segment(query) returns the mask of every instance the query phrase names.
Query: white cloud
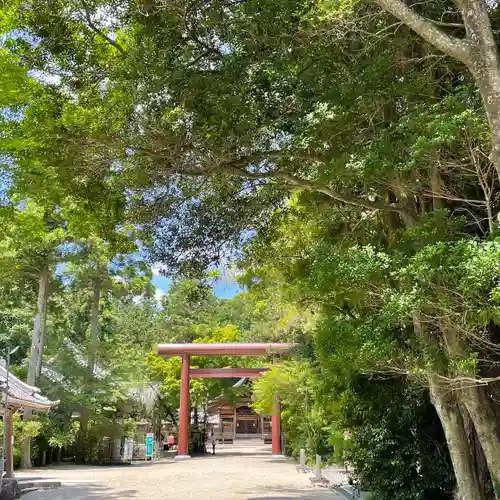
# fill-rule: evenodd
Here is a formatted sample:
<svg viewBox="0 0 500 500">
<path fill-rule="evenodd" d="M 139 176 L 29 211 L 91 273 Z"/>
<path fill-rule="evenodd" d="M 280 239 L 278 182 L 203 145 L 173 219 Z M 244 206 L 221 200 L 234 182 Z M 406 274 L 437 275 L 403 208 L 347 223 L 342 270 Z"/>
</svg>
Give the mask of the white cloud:
<svg viewBox="0 0 500 500">
<path fill-rule="evenodd" d="M 60 75 L 50 73 L 38 70 L 30 70 L 28 73 L 29 76 L 33 78 L 39 82 L 49 85 L 55 85 L 59 86 L 61 83 L 61 79 Z"/>
<path fill-rule="evenodd" d="M 161 303 L 161 298 L 166 295 L 167 292 L 163 290 L 158 287 L 156 287 L 155 296 L 156 301 L 159 303 Z"/>
<path fill-rule="evenodd" d="M 162 268 L 160 264 L 156 264 L 151 267 L 151 268 L 153 276 L 161 276 L 160 272 Z"/>
</svg>

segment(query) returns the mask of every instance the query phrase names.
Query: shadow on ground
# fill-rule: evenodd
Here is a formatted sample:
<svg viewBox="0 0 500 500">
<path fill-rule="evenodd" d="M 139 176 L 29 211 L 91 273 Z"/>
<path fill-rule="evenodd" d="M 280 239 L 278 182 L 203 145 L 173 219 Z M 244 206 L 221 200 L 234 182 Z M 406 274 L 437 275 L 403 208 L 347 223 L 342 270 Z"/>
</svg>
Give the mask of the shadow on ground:
<svg viewBox="0 0 500 500">
<path fill-rule="evenodd" d="M 61 477 L 57 474 L 60 472 L 71 472 L 108 471 L 113 471 L 124 470 L 124 472 L 137 468 L 150 467 L 160 464 L 172 464 L 176 462 L 172 459 L 166 458 L 162 458 L 158 460 L 145 462 L 136 462 L 123 466 L 110 465 L 106 464 L 100 465 L 76 464 L 48 465 L 44 467 L 39 467 L 26 470 L 22 470 L 16 471 L 16 479 L 44 479 Z M 52 472 L 50 476 L 46 474 L 48 471 Z"/>
<path fill-rule="evenodd" d="M 325 491 L 324 496 L 318 497 L 317 493 L 314 495 L 310 492 L 301 491 L 296 494 L 292 496 L 287 495 L 285 496 L 271 496 L 273 495 L 254 496 L 244 497 L 248 500 L 316 500 L 319 498 L 322 500 L 344 500 L 344 497 L 336 497 L 330 492 Z"/>
<path fill-rule="evenodd" d="M 253 452 L 225 451 L 217 452 L 217 450 L 215 455 L 210 453 L 203 455 L 196 455 L 192 458 L 199 459 L 212 459 L 228 457 L 248 458 L 263 457 L 267 457 L 272 458 L 271 454 L 267 452 Z"/>
<path fill-rule="evenodd" d="M 300 489 L 285 487 L 275 487 L 277 488 L 254 489 L 243 492 L 245 500 L 327 500 L 334 500 L 342 498 L 342 497 L 336 495 L 333 491 L 326 489 L 319 490 L 317 489 Z"/>
<path fill-rule="evenodd" d="M 302 492 L 301 495 L 291 496 L 267 496 L 251 497 L 247 497 L 246 500 L 312 500 L 312 498 L 309 494 Z"/>
<path fill-rule="evenodd" d="M 66 500 L 70 498 L 73 500 L 122 500 L 130 498 L 134 498 L 137 492 L 136 490 L 131 490 L 111 491 L 107 488 L 100 485 L 93 484 L 82 486 L 64 486 L 60 488 L 34 491 L 23 495 L 23 499 L 30 500 Z"/>
</svg>

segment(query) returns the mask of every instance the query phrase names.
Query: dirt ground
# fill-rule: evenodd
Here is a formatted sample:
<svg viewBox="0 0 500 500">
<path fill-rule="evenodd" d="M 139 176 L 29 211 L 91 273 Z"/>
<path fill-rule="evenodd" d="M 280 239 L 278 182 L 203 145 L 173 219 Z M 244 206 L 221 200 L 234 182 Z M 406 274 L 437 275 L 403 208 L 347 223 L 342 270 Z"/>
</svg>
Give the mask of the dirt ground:
<svg viewBox="0 0 500 500">
<path fill-rule="evenodd" d="M 20 476 L 55 478 L 62 482 L 62 487 L 52 490 L 41 490 L 31 492 L 22 497 L 26 500 L 120 500 L 130 499 L 153 500 L 287 500 L 346 500 L 343 495 L 324 488 L 312 488 L 307 474 L 297 474 L 294 464 L 282 458 L 275 458 L 271 455 L 269 446 L 262 446 L 260 442 L 245 442 L 237 445 L 218 446 L 215 456 L 208 455 L 185 461 L 176 461 L 165 459 L 152 463 L 146 463 L 120 467 L 102 467 L 66 466 L 33 470 L 20 472 Z"/>
</svg>

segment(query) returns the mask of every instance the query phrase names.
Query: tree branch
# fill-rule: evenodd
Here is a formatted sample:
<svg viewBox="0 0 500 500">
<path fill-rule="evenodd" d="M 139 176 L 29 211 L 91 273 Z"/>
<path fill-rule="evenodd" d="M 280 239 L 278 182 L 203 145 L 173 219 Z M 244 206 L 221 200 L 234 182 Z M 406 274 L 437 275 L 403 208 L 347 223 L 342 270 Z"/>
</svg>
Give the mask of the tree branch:
<svg viewBox="0 0 500 500">
<path fill-rule="evenodd" d="M 465 25 L 462 23 L 456 23 L 446 22 L 435 20 L 428 18 L 424 18 L 428 21 L 432 23 L 437 26 L 448 27 L 457 28 L 461 28 L 465 29 Z"/>
<path fill-rule="evenodd" d="M 184 24 L 185 28 L 189 35 L 191 40 L 197 44 L 200 47 L 204 49 L 204 53 L 198 58 L 204 57 L 204 54 L 213 54 L 217 56 L 217 57 L 222 59 L 223 55 L 218 48 L 213 47 L 201 39 L 197 36 L 194 30 L 189 23 L 190 9 L 186 9 L 184 17 Z"/>
<path fill-rule="evenodd" d="M 219 60 L 222 57 L 219 51 L 218 51 L 214 49 L 204 51 L 197 56 L 190 62 L 187 64 L 187 68 L 195 65 L 201 60 L 206 57 L 210 56 L 212 54 L 216 56 Z"/>
<path fill-rule="evenodd" d="M 261 152 L 236 158 L 227 158 L 223 163 L 212 165 L 202 169 L 179 166 L 174 164 L 168 169 L 167 174 L 175 174 L 196 177 L 208 177 L 218 173 L 223 173 L 252 180 L 262 180 L 283 181 L 286 186 L 299 188 L 324 194 L 334 200 L 347 204 L 358 206 L 372 210 L 379 210 L 393 212 L 408 216 L 416 216 L 411 210 L 397 203 L 388 203 L 381 201 L 370 202 L 369 200 L 340 193 L 326 185 L 307 180 L 282 171 L 250 172 L 244 167 L 249 164 L 261 164 L 265 159 L 283 156 L 283 151 L 274 151 Z M 167 157 L 162 153 L 139 147 L 134 147 L 135 151 L 145 155 L 156 161 L 165 161 Z M 291 152 L 289 156 L 306 160 L 325 161 L 320 155 L 295 153 Z"/>
<path fill-rule="evenodd" d="M 343 203 L 358 206 L 372 210 L 380 210 L 401 213 L 409 213 L 408 209 L 397 204 L 389 204 L 382 202 L 371 202 L 362 198 L 341 194 L 327 186 L 309 181 L 281 171 L 265 172 L 252 172 L 230 165 L 223 165 L 207 169 L 178 169 L 177 173 L 181 175 L 196 176 L 209 176 L 215 173 L 226 173 L 231 175 L 248 179 L 257 180 L 267 179 L 277 181 L 284 181 L 285 185 L 304 189 L 324 194 L 330 198 Z"/>
<path fill-rule="evenodd" d="M 126 51 L 121 45 L 111 38 L 99 28 L 96 26 L 92 20 L 88 4 L 83 0 L 82 0 L 82 4 L 85 14 L 85 18 L 90 29 L 91 29 L 121 53 L 126 55 Z"/>
<path fill-rule="evenodd" d="M 405 23 L 410 28 L 422 37 L 426 41 L 440 50 L 444 53 L 458 60 L 467 65 L 471 64 L 470 63 L 471 54 L 467 41 L 448 35 L 436 26 L 439 22 L 427 19 L 419 14 L 412 8 L 405 4 L 403 0 L 373 0 L 377 5 Z"/>
</svg>

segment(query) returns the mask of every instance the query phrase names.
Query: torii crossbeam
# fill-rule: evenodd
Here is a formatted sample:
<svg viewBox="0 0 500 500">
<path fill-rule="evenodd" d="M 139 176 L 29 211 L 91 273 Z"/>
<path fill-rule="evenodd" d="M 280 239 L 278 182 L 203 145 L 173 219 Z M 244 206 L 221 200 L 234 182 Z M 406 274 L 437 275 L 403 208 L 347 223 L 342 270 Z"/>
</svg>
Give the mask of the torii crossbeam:
<svg viewBox="0 0 500 500">
<path fill-rule="evenodd" d="M 267 369 L 263 368 L 232 368 L 210 369 L 190 369 L 190 356 L 267 356 L 287 353 L 293 348 L 293 344 L 273 343 L 232 344 L 228 343 L 214 344 L 200 344 L 158 344 L 158 355 L 167 357 L 176 356 L 181 356 L 182 360 L 180 397 L 180 409 L 179 430 L 177 459 L 190 459 L 188 452 L 189 438 L 189 420 L 190 411 L 189 390 L 190 378 L 251 377 L 258 377 Z M 281 443 L 280 412 L 279 403 L 275 403 L 271 424 L 272 430 L 272 454 L 281 455 Z"/>
</svg>

